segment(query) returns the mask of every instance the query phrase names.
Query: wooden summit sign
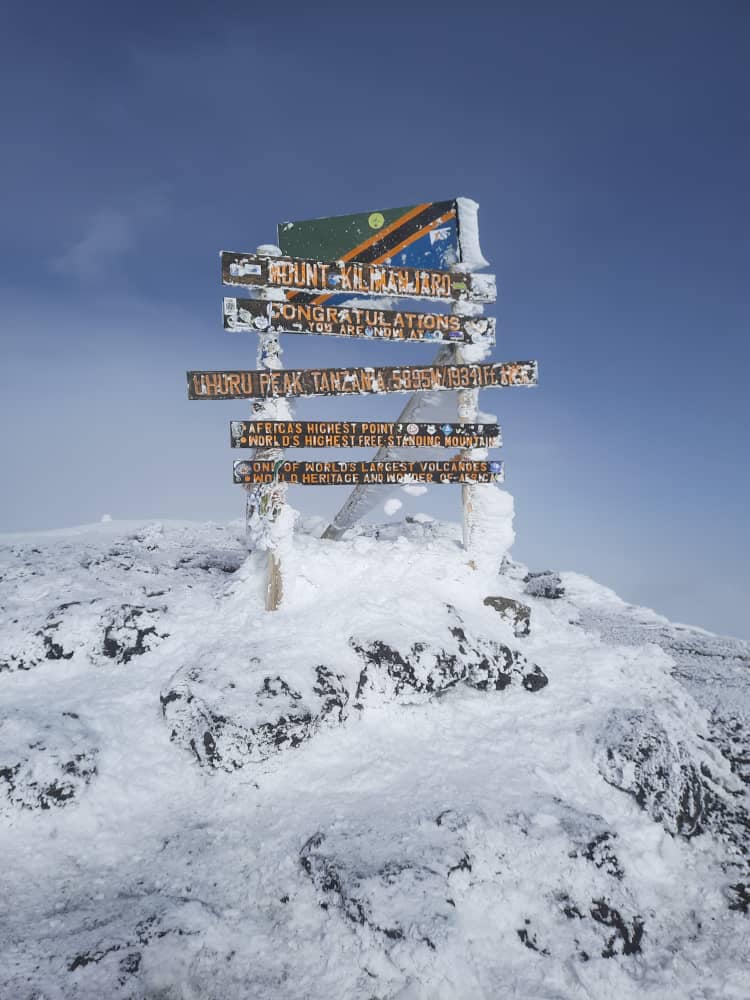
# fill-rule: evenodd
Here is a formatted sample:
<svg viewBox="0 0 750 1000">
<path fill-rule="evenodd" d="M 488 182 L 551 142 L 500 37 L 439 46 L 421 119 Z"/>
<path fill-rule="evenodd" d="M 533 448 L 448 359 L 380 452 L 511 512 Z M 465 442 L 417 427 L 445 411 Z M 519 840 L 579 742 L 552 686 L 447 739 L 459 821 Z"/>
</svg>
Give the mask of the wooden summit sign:
<svg viewBox="0 0 750 1000">
<path fill-rule="evenodd" d="M 449 314 L 403 312 L 373 308 L 316 304 L 294 301 L 265 301 L 242 298 L 223 298 L 224 329 L 235 331 L 254 331 L 264 333 L 277 333 L 314 334 L 391 341 L 495 345 L 495 319 L 488 317 L 471 317 Z"/>
<path fill-rule="evenodd" d="M 498 424 L 444 423 L 440 424 L 339 421 L 293 421 L 247 420 L 230 422 L 231 445 L 236 448 L 326 448 L 339 447 L 350 448 L 409 447 L 492 448 L 501 446 L 501 432 Z"/>
<path fill-rule="evenodd" d="M 469 389 L 537 385 L 537 363 L 533 361 L 421 366 L 318 369 L 299 369 L 247 371 L 188 371 L 188 399 L 271 398 L 289 396 L 321 396 L 334 395 Z"/>
<path fill-rule="evenodd" d="M 333 262 L 221 251 L 222 279 L 224 284 L 278 288 L 286 291 L 335 292 L 351 295 L 379 295 L 451 301 L 494 302 L 496 298 L 495 278 L 491 275 L 475 274 L 343 261 Z"/>
<path fill-rule="evenodd" d="M 349 485 L 365 483 L 384 485 L 419 483 L 483 483 L 502 482 L 504 477 L 503 462 L 455 460 L 451 461 L 375 461 L 371 462 L 261 461 L 234 461 L 234 483 L 245 484 L 281 482 L 302 485 Z"/>
</svg>

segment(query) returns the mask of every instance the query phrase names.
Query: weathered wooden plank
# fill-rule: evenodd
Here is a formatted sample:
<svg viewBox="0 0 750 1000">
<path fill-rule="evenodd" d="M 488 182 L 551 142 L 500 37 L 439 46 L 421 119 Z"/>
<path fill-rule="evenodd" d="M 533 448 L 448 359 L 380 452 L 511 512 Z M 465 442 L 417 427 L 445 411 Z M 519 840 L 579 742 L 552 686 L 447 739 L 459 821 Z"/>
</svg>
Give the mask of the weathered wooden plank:
<svg viewBox="0 0 750 1000">
<path fill-rule="evenodd" d="M 188 371 L 188 399 L 219 399 L 268 398 L 288 396 L 320 396 L 446 390 L 469 388 L 493 388 L 537 385 L 537 365 L 536 361 L 452 365 L 241 371 Z"/>
<path fill-rule="evenodd" d="M 319 462 L 313 461 L 289 462 L 255 461 L 234 461 L 233 466 L 234 483 L 266 483 L 276 481 L 300 485 L 349 485 L 363 483 L 386 485 L 414 483 L 479 483 L 502 482 L 504 478 L 504 463 L 493 461 L 422 461 L 414 462 L 397 460 L 374 462 Z"/>
<path fill-rule="evenodd" d="M 344 421 L 287 421 L 247 420 L 230 422 L 231 446 L 237 448 L 325 448 L 416 447 L 489 448 L 500 447 L 502 443 L 500 427 L 496 424 L 407 423 Z"/>
<path fill-rule="evenodd" d="M 399 342 L 452 343 L 495 345 L 495 319 L 488 317 L 471 317 L 449 314 L 426 313 L 386 310 L 364 306 L 359 307 L 315 304 L 295 301 L 280 302 L 241 298 L 223 298 L 223 327 L 228 330 L 323 335 Z"/>
<path fill-rule="evenodd" d="M 276 288 L 284 290 L 327 293 L 336 292 L 348 295 L 378 295 L 450 301 L 494 302 L 496 298 L 495 277 L 489 275 L 341 261 L 327 262 L 303 258 L 275 257 L 227 251 L 221 251 L 222 280 L 224 284 Z"/>
</svg>

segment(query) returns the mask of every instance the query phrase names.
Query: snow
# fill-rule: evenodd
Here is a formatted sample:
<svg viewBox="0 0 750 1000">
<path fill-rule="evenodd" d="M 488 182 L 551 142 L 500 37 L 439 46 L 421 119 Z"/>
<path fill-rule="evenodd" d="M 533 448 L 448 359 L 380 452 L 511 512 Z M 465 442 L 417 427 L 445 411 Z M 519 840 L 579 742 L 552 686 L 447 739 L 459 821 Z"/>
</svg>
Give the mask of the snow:
<svg viewBox="0 0 750 1000">
<path fill-rule="evenodd" d="M 383 507 L 384 511 L 389 517 L 395 515 L 403 506 L 402 502 L 396 498 L 390 498 L 384 503 Z"/>
<path fill-rule="evenodd" d="M 244 525 L 112 521 L 55 532 L 0 536 L 0 832 L 7 860 L 0 876 L 0 996 L 21 1000 L 163 1000 L 349 998 L 474 1000 L 596 998 L 691 1000 L 748 997 L 746 870 L 750 644 L 675 625 L 575 573 L 561 573 L 563 597 L 552 599 L 529 595 L 528 569 L 512 560 L 512 497 L 494 488 L 478 514 L 487 552 L 472 566 L 459 543 L 460 527 L 431 520 L 354 528 L 339 542 L 323 541 L 319 519 L 300 519 L 284 558 L 286 599 L 277 613 L 263 611 L 265 557 L 244 552 Z M 531 606 L 531 633 L 518 639 L 509 620 L 482 602 L 500 594 Z M 503 649 L 516 656 L 489 686 L 483 673 Z"/>
<path fill-rule="evenodd" d="M 472 199 L 464 197 L 457 197 L 459 229 L 459 237 L 461 252 L 461 262 L 455 266 L 459 270 L 473 271 L 479 270 L 489 265 L 480 251 L 478 219 L 479 204 Z"/>
</svg>

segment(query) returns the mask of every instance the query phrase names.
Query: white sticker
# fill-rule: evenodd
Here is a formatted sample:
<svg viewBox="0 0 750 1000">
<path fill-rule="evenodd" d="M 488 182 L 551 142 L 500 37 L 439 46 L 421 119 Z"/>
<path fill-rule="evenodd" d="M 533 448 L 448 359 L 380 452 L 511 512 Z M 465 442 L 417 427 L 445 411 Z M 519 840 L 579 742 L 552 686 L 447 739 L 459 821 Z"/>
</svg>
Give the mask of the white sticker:
<svg viewBox="0 0 750 1000">
<path fill-rule="evenodd" d="M 450 236 L 450 227 L 442 228 L 430 231 L 430 240 L 432 246 L 437 242 L 447 241 Z"/>
<path fill-rule="evenodd" d="M 252 263 L 245 261 L 239 262 L 233 261 L 230 265 L 230 273 L 232 276 L 255 275 L 261 275 L 261 266 L 258 264 Z"/>
</svg>

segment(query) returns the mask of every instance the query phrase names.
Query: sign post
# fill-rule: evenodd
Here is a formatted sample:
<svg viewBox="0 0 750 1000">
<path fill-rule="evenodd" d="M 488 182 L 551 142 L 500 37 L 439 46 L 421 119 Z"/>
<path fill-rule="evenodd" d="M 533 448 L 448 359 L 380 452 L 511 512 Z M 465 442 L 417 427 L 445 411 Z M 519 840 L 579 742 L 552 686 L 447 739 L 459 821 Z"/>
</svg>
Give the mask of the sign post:
<svg viewBox="0 0 750 1000">
<path fill-rule="evenodd" d="M 265 608 L 270 611 L 277 610 L 283 597 L 283 580 L 280 550 L 288 527 L 285 517 L 287 485 L 274 477 L 270 482 L 246 483 L 246 535 L 249 549 L 265 550 L 268 555 Z M 258 332 L 257 364 L 259 369 L 270 373 L 283 370 L 282 353 L 278 331 L 272 328 Z M 284 398 L 255 399 L 252 406 L 253 420 L 288 420 L 293 416 L 289 404 Z M 271 462 L 275 468 L 283 461 L 283 451 L 274 445 L 257 449 L 254 457 L 259 461 Z M 258 294 L 261 299 L 269 302 L 285 298 L 283 292 L 273 289 L 260 289 Z M 258 252 L 271 256 L 277 252 L 277 247 L 260 246 Z"/>
<path fill-rule="evenodd" d="M 467 481 L 462 484 L 462 536 L 464 548 L 470 555 L 474 549 L 476 520 L 475 515 L 477 484 Z M 478 414 L 479 388 L 460 388 L 457 394 L 457 410 L 459 423 L 463 425 L 476 423 Z M 469 363 L 480 361 L 489 354 L 489 348 L 484 346 L 466 347 L 457 344 L 454 349 L 456 362 Z M 454 313 L 469 314 L 473 317 L 482 314 L 483 306 L 460 302 L 451 307 Z M 471 460 L 478 457 L 486 457 L 486 450 L 478 451 L 472 446 L 462 452 L 462 459 Z M 474 562 L 470 559 L 470 564 L 474 567 Z"/>
</svg>

